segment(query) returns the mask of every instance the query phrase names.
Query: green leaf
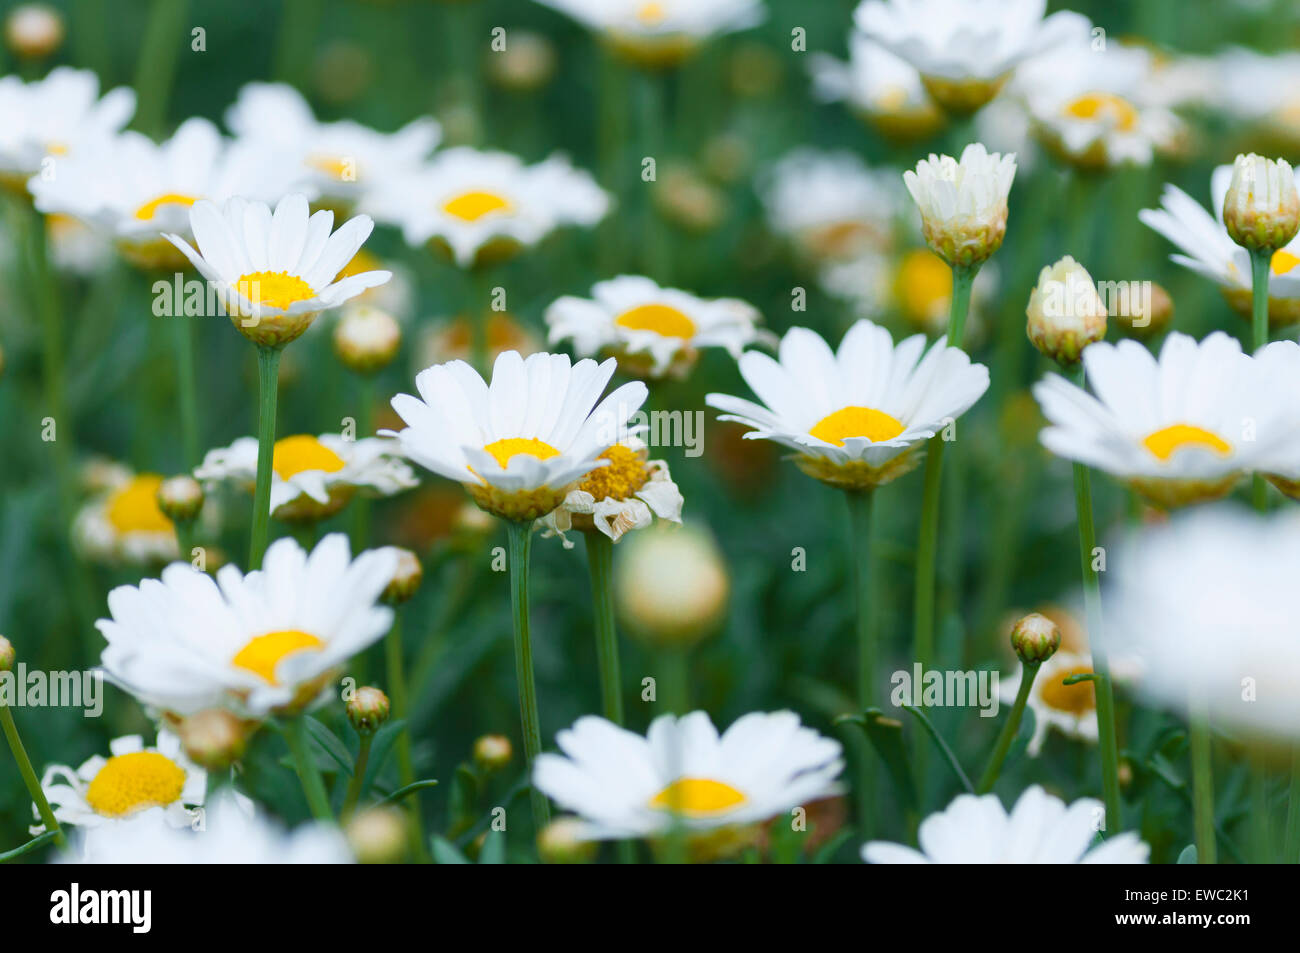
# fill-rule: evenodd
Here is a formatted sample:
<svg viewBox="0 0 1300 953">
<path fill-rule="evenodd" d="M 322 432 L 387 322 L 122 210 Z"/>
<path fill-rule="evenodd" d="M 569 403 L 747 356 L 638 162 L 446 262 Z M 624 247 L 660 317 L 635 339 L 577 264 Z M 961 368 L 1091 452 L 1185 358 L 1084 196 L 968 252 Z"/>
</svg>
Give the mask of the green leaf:
<svg viewBox="0 0 1300 953">
<path fill-rule="evenodd" d="M 902 724 L 896 720 L 885 717 L 880 709 L 874 707 L 866 710 L 860 715 L 844 715 L 834 720 L 834 724 L 852 722 L 862 729 L 885 764 L 905 809 L 915 810 L 917 806 L 917 796 L 902 736 Z"/>
<path fill-rule="evenodd" d="M 57 831 L 46 831 L 18 847 L 9 851 L 0 853 L 0 863 L 6 863 L 38 849 L 55 840 L 59 836 Z"/>
<path fill-rule="evenodd" d="M 398 736 L 405 727 L 406 720 L 396 719 L 387 723 L 376 733 L 372 742 L 370 755 L 361 792 L 363 796 L 370 790 L 392 751 Z"/>
<path fill-rule="evenodd" d="M 444 838 L 435 834 L 431 839 L 430 846 L 434 861 L 438 864 L 470 864 L 469 860 L 457 848 Z"/>
<path fill-rule="evenodd" d="M 842 828 L 817 850 L 812 860 L 812 864 L 824 864 L 831 863 L 834 857 L 845 843 L 857 835 L 853 828 Z"/>
<path fill-rule="evenodd" d="M 975 793 L 974 787 L 962 768 L 955 755 L 929 719 L 925 715 L 920 709 L 910 705 L 904 705 L 903 708 L 918 719 L 944 756 L 953 772 L 967 793 Z"/>
<path fill-rule="evenodd" d="M 497 830 L 490 830 L 486 835 L 478 857 L 478 864 L 503 864 L 505 860 L 505 835 L 503 831 Z"/>
<path fill-rule="evenodd" d="M 398 801 L 415 792 L 438 785 L 438 781 L 434 779 L 426 779 L 417 781 L 402 787 L 393 792 L 378 802 L 378 806 Z"/>
<path fill-rule="evenodd" d="M 351 777 L 354 766 L 352 756 L 340 740 L 321 722 L 310 716 L 303 716 L 311 740 L 317 745 Z"/>
<path fill-rule="evenodd" d="M 1178 864 L 1197 864 L 1197 850 L 1195 844 L 1190 844 L 1180 852 L 1177 861 Z"/>
</svg>

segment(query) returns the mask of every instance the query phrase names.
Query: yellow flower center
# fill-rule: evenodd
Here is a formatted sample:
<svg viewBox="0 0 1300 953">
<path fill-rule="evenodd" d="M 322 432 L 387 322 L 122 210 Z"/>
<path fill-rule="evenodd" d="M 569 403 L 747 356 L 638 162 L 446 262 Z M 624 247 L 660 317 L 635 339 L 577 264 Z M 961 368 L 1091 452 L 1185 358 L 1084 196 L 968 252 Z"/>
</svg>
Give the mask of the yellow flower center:
<svg viewBox="0 0 1300 953">
<path fill-rule="evenodd" d="M 487 215 L 497 212 L 508 212 L 514 207 L 507 198 L 492 192 L 477 190 L 473 190 L 461 194 L 447 201 L 443 206 L 443 211 L 466 222 L 475 222 Z"/>
<path fill-rule="evenodd" d="M 901 308 L 909 318 L 918 321 L 928 321 L 935 313 L 947 313 L 952 293 L 952 273 L 949 265 L 929 250 L 920 249 L 909 252 L 902 259 L 899 265 L 896 278 L 896 292 Z"/>
<path fill-rule="evenodd" d="M 135 218 L 144 221 L 151 220 L 164 205 L 177 205 L 185 207 L 190 207 L 197 201 L 197 197 L 171 192 L 163 194 L 144 204 L 135 211 Z"/>
<path fill-rule="evenodd" d="M 52 141 L 47 143 L 46 150 L 47 155 L 54 156 L 64 156 L 69 154 L 69 148 L 65 143 L 57 141 Z"/>
<path fill-rule="evenodd" d="M 1199 446 L 1212 450 L 1221 456 L 1226 456 L 1232 452 L 1232 446 L 1215 434 L 1198 426 L 1183 424 L 1175 424 L 1152 433 L 1143 439 L 1143 445 L 1155 456 L 1162 461 L 1168 461 L 1176 451 L 1189 446 Z"/>
<path fill-rule="evenodd" d="M 1284 249 L 1278 249 L 1274 254 L 1271 260 L 1271 270 L 1274 275 L 1282 275 L 1287 273 L 1300 264 L 1300 258 Z"/>
<path fill-rule="evenodd" d="M 279 685 L 274 673 L 278 665 L 286 656 L 303 651 L 318 651 L 325 645 L 320 639 L 306 632 L 291 629 L 272 632 L 252 639 L 232 658 L 232 664 L 255 674 L 271 685 Z"/>
<path fill-rule="evenodd" d="M 655 25 L 663 21 L 666 16 L 666 12 L 662 4 L 653 0 L 648 0 L 637 7 L 635 14 L 637 20 L 646 25 Z"/>
<path fill-rule="evenodd" d="M 1079 97 L 1068 103 L 1064 109 L 1065 114 L 1074 118 L 1105 123 L 1125 132 L 1132 131 L 1138 126 L 1139 114 L 1136 108 L 1126 100 L 1112 93 L 1100 92 L 1092 92 Z"/>
<path fill-rule="evenodd" d="M 1084 681 L 1066 686 L 1063 681 L 1071 676 L 1091 673 L 1092 669 L 1086 666 L 1078 666 L 1052 675 L 1044 680 L 1040 690 L 1040 695 L 1044 704 L 1053 709 L 1079 717 L 1095 710 L 1095 691 L 1092 681 Z"/>
<path fill-rule="evenodd" d="M 650 331 L 664 337 L 690 339 L 696 334 L 696 325 L 689 317 L 679 310 L 662 304 L 645 304 L 626 311 L 614 318 L 614 324 L 627 329 Z"/>
<path fill-rule="evenodd" d="M 235 283 L 238 291 L 253 302 L 281 309 L 285 309 L 295 302 L 312 298 L 316 292 L 303 279 L 286 271 L 277 272 L 261 271 L 242 275 Z"/>
<path fill-rule="evenodd" d="M 518 455 L 529 455 L 541 460 L 545 460 L 559 455 L 560 451 L 543 441 L 532 438 L 503 438 L 486 445 L 483 449 L 493 456 L 502 468 L 507 468 L 509 461 Z"/>
<path fill-rule="evenodd" d="M 673 782 L 653 797 L 649 803 L 652 808 L 699 816 L 721 813 L 745 803 L 747 797 L 743 793 L 725 783 L 705 778 L 682 778 Z"/>
<path fill-rule="evenodd" d="M 355 181 L 357 177 L 356 166 L 352 160 L 341 157 L 325 155 L 314 155 L 308 157 L 304 162 L 309 166 L 334 178 L 339 181 Z"/>
<path fill-rule="evenodd" d="M 599 457 L 611 461 L 609 465 L 592 471 L 579 486 L 580 490 L 589 492 L 596 501 L 608 499 L 627 500 L 643 487 L 650 477 L 639 453 L 623 445 L 614 445 Z"/>
<path fill-rule="evenodd" d="M 870 408 L 858 406 L 847 406 L 823 418 L 809 431 L 810 435 L 832 444 L 842 447 L 848 438 L 865 437 L 874 442 L 892 439 L 904 431 L 904 425 L 889 414 Z"/>
<path fill-rule="evenodd" d="M 149 807 L 170 805 L 181 797 L 185 779 L 185 771 L 173 761 L 160 753 L 141 751 L 109 758 L 87 787 L 85 797 L 88 804 L 99 814 L 111 817 L 120 817 Z"/>
<path fill-rule="evenodd" d="M 172 531 L 172 522 L 163 513 L 157 504 L 157 493 L 163 478 L 156 474 L 139 474 L 111 494 L 106 503 L 106 516 L 111 525 L 120 533 L 138 532 L 147 533 L 165 533 Z"/>
<path fill-rule="evenodd" d="M 309 435 L 294 435 L 277 440 L 273 449 L 273 469 L 283 480 L 305 471 L 336 472 L 344 468 L 344 461 L 316 438 Z"/>
</svg>

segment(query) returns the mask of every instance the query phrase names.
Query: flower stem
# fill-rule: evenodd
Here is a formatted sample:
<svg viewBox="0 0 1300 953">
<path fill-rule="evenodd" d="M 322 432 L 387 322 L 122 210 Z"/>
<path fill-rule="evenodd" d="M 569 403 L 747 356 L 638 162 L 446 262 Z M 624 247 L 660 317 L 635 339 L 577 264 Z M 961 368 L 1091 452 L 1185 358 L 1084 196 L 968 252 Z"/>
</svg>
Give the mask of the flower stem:
<svg viewBox="0 0 1300 953">
<path fill-rule="evenodd" d="M 46 830 L 55 832 L 57 846 L 65 846 L 66 838 L 46 798 L 20 737 L 10 709 L 0 701 L 0 723 L 25 785 L 37 808 Z"/>
<path fill-rule="evenodd" d="M 259 396 L 258 460 L 250 547 L 249 570 L 259 569 L 268 542 L 270 511 L 270 494 L 276 423 L 278 388 L 278 374 L 281 352 L 278 348 L 258 347 Z"/>
<path fill-rule="evenodd" d="M 373 437 L 375 428 L 374 421 L 375 382 L 373 375 L 367 374 L 359 377 L 359 404 L 357 416 L 357 440 Z M 368 541 L 370 530 L 371 500 L 363 493 L 358 493 L 351 503 L 352 511 L 351 544 L 353 553 L 359 553 L 365 549 Z"/>
<path fill-rule="evenodd" d="M 976 793 L 983 794 L 990 791 L 1000 774 L 1001 769 L 1013 741 L 1018 733 L 1027 701 L 1034 681 L 1041 666 L 1040 662 L 1022 663 L 1022 678 L 1010 713 L 1000 733 L 987 765 L 976 787 Z"/>
<path fill-rule="evenodd" d="M 871 518 L 874 490 L 848 490 L 845 495 L 849 506 L 851 542 L 853 557 L 853 581 L 856 617 L 857 667 L 857 698 L 859 710 L 864 711 L 874 705 L 878 635 L 876 603 L 874 588 L 875 576 L 872 565 Z M 862 744 L 859 753 L 859 770 L 857 788 L 857 803 L 860 831 L 865 835 L 875 815 L 876 768 L 875 752 L 868 744 Z"/>
<path fill-rule="evenodd" d="M 532 528 L 532 521 L 509 521 L 507 525 L 512 607 L 514 626 L 516 671 L 527 772 L 531 784 L 533 763 L 541 750 L 541 736 L 529 625 L 528 589 Z M 546 797 L 535 787 L 529 787 L 535 827 L 538 833 L 550 822 L 550 812 Z"/>
<path fill-rule="evenodd" d="M 345 822 L 352 816 L 359 798 L 367 767 L 373 734 L 367 733 L 360 735 L 358 754 L 353 770 L 353 774 L 348 786 L 341 812 L 341 817 Z"/>
<path fill-rule="evenodd" d="M 181 315 L 172 317 L 177 365 L 178 402 L 181 421 L 181 434 L 185 468 L 191 471 L 199 464 L 199 445 L 198 411 L 194 359 L 194 319 Z"/>
<path fill-rule="evenodd" d="M 305 716 L 292 717 L 285 728 L 285 737 L 289 747 L 300 782 L 313 817 L 318 820 L 332 823 L 334 819 L 321 775 L 311 755 L 307 724 Z"/>
<path fill-rule="evenodd" d="M 393 624 L 385 639 L 384 643 L 388 690 L 393 718 L 404 723 L 395 741 L 400 786 L 405 787 L 415 782 L 415 777 L 411 741 L 411 726 L 407 721 L 409 708 L 408 687 L 405 670 L 400 609 L 395 609 Z M 417 797 L 410 797 L 407 801 L 407 809 L 410 817 L 412 850 L 415 856 L 421 860 L 427 859 L 427 848 L 423 824 L 423 818 Z"/>
<path fill-rule="evenodd" d="M 1209 727 L 1205 714 L 1194 707 L 1190 722 L 1190 750 L 1193 793 L 1195 841 L 1197 852 L 1197 859 L 1199 864 L 1213 864 L 1217 863 L 1214 818 L 1212 765 Z"/>
<path fill-rule="evenodd" d="M 1256 352 L 1269 343 L 1268 291 L 1271 251 L 1250 251 L 1252 279 L 1252 351 Z M 1252 501 L 1256 511 L 1263 512 L 1267 509 L 1267 484 L 1264 476 L 1256 472 L 1252 479 Z"/>
<path fill-rule="evenodd" d="M 620 726 L 624 723 L 618 638 L 615 622 L 611 577 L 613 544 L 611 539 L 598 531 L 584 533 L 588 559 L 595 623 L 596 643 L 603 711 L 607 719 Z"/>
</svg>

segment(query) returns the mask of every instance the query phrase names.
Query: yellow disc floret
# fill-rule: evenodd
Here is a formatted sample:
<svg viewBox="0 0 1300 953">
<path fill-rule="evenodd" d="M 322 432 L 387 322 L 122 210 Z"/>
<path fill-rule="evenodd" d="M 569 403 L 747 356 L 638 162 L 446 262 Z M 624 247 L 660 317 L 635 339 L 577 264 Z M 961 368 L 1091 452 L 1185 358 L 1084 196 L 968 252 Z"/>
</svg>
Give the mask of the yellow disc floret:
<svg viewBox="0 0 1300 953">
<path fill-rule="evenodd" d="M 159 475 L 146 473 L 137 475 L 110 495 L 106 505 L 106 518 L 118 533 L 166 533 L 172 530 L 172 521 L 166 517 L 158 506 L 157 494 L 163 478 Z"/>
<path fill-rule="evenodd" d="M 641 454 L 621 444 L 612 447 L 600 455 L 600 459 L 610 460 L 609 465 L 591 471 L 579 485 L 578 489 L 589 493 L 597 501 L 609 499 L 621 501 L 630 499 L 645 485 L 650 476 Z"/>
<path fill-rule="evenodd" d="M 513 207 L 511 202 L 503 196 L 488 191 L 474 190 L 457 195 L 443 204 L 443 212 L 467 222 L 475 222 L 487 215 L 496 212 L 509 212 Z"/>
<path fill-rule="evenodd" d="M 1090 92 L 1071 101 L 1064 108 L 1065 114 L 1073 118 L 1106 123 L 1124 132 L 1131 132 L 1138 126 L 1139 114 L 1136 108 L 1126 100 L 1114 94 L 1105 92 Z"/>
<path fill-rule="evenodd" d="M 301 278 L 286 271 L 275 272 L 261 271 L 242 275 L 235 283 L 237 290 L 252 302 L 280 309 L 286 309 L 295 302 L 307 300 L 315 296 L 315 291 Z"/>
<path fill-rule="evenodd" d="M 135 213 L 135 218 L 144 221 L 151 220 L 162 207 L 168 205 L 176 205 L 184 207 L 190 207 L 197 201 L 196 197 L 173 192 L 163 194 L 140 206 Z"/>
<path fill-rule="evenodd" d="M 864 437 L 874 442 L 892 439 L 905 431 L 903 424 L 887 413 L 871 408 L 859 406 L 848 406 L 828 415 L 809 430 L 810 435 L 827 442 L 842 447 L 848 438 Z"/>
<path fill-rule="evenodd" d="M 336 453 L 325 446 L 315 437 L 308 435 L 294 435 L 275 441 L 273 452 L 273 469 L 283 480 L 305 471 L 337 472 L 343 469 L 345 463 Z"/>
<path fill-rule="evenodd" d="M 1073 676 L 1092 673 L 1092 669 L 1086 666 L 1082 666 L 1055 673 L 1043 680 L 1040 692 L 1043 703 L 1052 709 L 1080 717 L 1095 710 L 1096 703 L 1093 682 L 1087 679 L 1070 685 L 1064 685 L 1064 680 Z"/>
<path fill-rule="evenodd" d="M 303 651 L 319 651 L 325 644 L 318 638 L 302 630 L 291 629 L 276 631 L 259 636 L 248 642 L 232 659 L 232 664 L 255 674 L 271 685 L 279 685 L 274 673 L 280 661 L 291 654 Z"/>
<path fill-rule="evenodd" d="M 99 814 L 111 817 L 119 817 L 150 807 L 170 805 L 180 799 L 185 781 L 185 771 L 172 760 L 157 752 L 141 751 L 113 757 L 107 760 L 86 789 L 85 800 Z"/>
<path fill-rule="evenodd" d="M 486 445 L 483 449 L 495 458 L 502 468 L 507 468 L 510 460 L 517 455 L 526 455 L 545 460 L 559 455 L 560 451 L 543 441 L 533 438 L 503 438 Z"/>
<path fill-rule="evenodd" d="M 1228 456 L 1232 450 L 1231 445 L 1214 433 L 1194 425 L 1176 424 L 1151 433 L 1143 441 L 1143 445 L 1155 456 L 1166 463 L 1176 451 L 1191 446 L 1199 446 L 1213 451 L 1221 456 Z"/>
<path fill-rule="evenodd" d="M 689 317 L 679 310 L 663 304 L 645 304 L 626 311 L 616 317 L 613 322 L 618 326 L 631 330 L 645 330 L 653 332 L 663 337 L 678 338 L 688 340 L 694 337 L 696 330 L 696 325 Z"/>
<path fill-rule="evenodd" d="M 723 782 L 705 778 L 679 778 L 654 796 L 649 803 L 651 807 L 683 814 L 702 816 L 717 814 L 733 809 L 746 801 L 745 795 L 735 788 Z"/>
</svg>

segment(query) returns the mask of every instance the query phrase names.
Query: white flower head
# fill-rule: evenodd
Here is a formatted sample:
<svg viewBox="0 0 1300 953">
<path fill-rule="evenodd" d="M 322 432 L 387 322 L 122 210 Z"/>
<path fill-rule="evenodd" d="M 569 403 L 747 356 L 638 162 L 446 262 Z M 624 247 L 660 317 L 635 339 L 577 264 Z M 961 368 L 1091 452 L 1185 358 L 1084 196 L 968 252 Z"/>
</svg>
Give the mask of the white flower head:
<svg viewBox="0 0 1300 953">
<path fill-rule="evenodd" d="M 677 818 L 690 833 L 755 824 L 814 800 L 840 793 L 836 781 L 844 766 L 841 744 L 803 725 L 794 712 L 751 713 L 736 721 L 720 736 L 705 712 L 697 711 L 684 716 L 662 715 L 652 722 L 645 738 L 596 716 L 585 716 L 555 738 L 561 754 L 542 753 L 535 761 L 532 781 L 545 795 L 582 818 L 579 836 L 588 839 L 642 838 L 666 834 Z"/>
<path fill-rule="evenodd" d="M 368 289 L 390 280 L 390 271 L 371 271 L 337 278 L 368 238 L 374 226 L 369 216 L 357 215 L 331 234 L 334 213 L 324 209 L 311 214 L 306 196 L 295 192 L 281 199 L 273 211 L 267 204 L 234 197 L 219 206 L 207 200 L 197 201 L 190 210 L 190 223 L 198 251 L 178 234 L 165 235 L 218 291 L 221 302 L 239 331 L 259 346 L 282 347 L 303 333 L 320 311 L 339 306 Z"/>
<path fill-rule="evenodd" d="M 889 842 L 873 841 L 863 846 L 862 855 L 865 862 L 884 864 L 1077 864 L 1146 864 L 1151 849 L 1132 831 L 1110 836 L 1103 843 L 1094 847 L 1105 816 L 1102 802 L 1086 797 L 1068 805 L 1036 785 L 1024 790 L 1009 815 L 996 795 L 961 794 L 943 811 L 928 816 L 918 830 L 920 850 Z"/>
<path fill-rule="evenodd" d="M 392 610 L 376 603 L 395 572 L 397 556 L 390 550 L 369 550 L 351 559 L 346 536 L 331 533 L 308 554 L 291 538 L 276 539 L 266 551 L 262 569 L 244 575 L 233 565 L 222 566 L 215 579 L 183 562 L 166 567 L 160 578 L 115 588 L 107 597 L 111 618 L 96 623 L 108 643 L 102 654 L 102 668 L 109 679 L 148 706 L 182 715 L 220 706 L 257 718 L 276 711 L 295 711 L 316 700 L 335 673 L 347 660 L 383 636 L 391 626 Z"/>
<path fill-rule="evenodd" d="M 681 290 L 661 287 L 649 278 L 627 275 L 595 283 L 590 299 L 562 295 L 547 308 L 545 315 L 551 345 L 570 339 L 579 356 L 616 355 L 622 370 L 640 371 L 652 378 L 685 375 L 694 365 L 700 347 L 722 347 L 737 359 L 745 347 L 762 339 L 757 324 L 762 318 L 756 309 L 739 299 L 702 299 Z"/>
<path fill-rule="evenodd" d="M 814 95 L 822 101 L 842 101 L 886 138 L 895 142 L 910 142 L 925 139 L 939 130 L 947 119 L 930 97 L 917 70 L 909 63 L 860 32 L 854 32 L 849 39 L 850 60 L 846 63 L 826 53 L 813 53 L 809 62 Z"/>
<path fill-rule="evenodd" d="M 1094 687 L 1091 681 L 1083 680 L 1070 685 L 1064 685 L 1065 678 L 1093 672 L 1091 658 L 1066 651 L 1058 651 L 1042 663 L 1031 687 L 1027 703 L 1034 714 L 1034 731 L 1026 750 L 1032 758 L 1040 753 L 1050 728 L 1055 729 L 1068 737 L 1092 743 L 1099 739 Z M 998 691 L 1001 701 L 1006 704 L 1014 702 L 1024 674 L 1024 668 L 1019 666 L 1013 674 L 999 679 Z"/>
<path fill-rule="evenodd" d="M 397 436 L 407 457 L 432 471 L 463 484 L 481 508 L 509 520 L 532 521 L 560 506 L 573 482 L 608 462 L 599 458 L 608 448 L 643 428 L 625 426 L 647 397 L 646 385 L 638 381 L 622 384 L 597 404 L 615 369 L 616 360 L 571 362 L 567 356 L 540 352 L 524 358 L 514 350 L 498 356 L 488 385 L 469 364 L 457 360 L 427 368 L 414 379 L 419 395 L 398 394 L 391 404 L 407 426 L 399 432 L 381 431 L 382 435 Z"/>
<path fill-rule="evenodd" d="M 83 146 L 101 141 L 119 132 L 129 121 L 135 109 L 135 92 L 128 88 L 114 89 L 100 98 L 98 77 L 94 72 L 61 66 L 54 68 L 45 78 L 26 84 L 13 75 L 0 78 L 0 114 L 6 118 L 0 125 L 0 178 L 20 188 L 33 175 L 42 172 L 57 174 L 60 159 L 77 155 Z"/>
<path fill-rule="evenodd" d="M 708 405 L 724 412 L 720 420 L 733 420 L 753 428 L 747 439 L 770 439 L 797 452 L 796 462 L 806 473 L 837 487 L 858 488 L 881 485 L 910 470 L 920 460 L 916 451 L 973 405 L 989 386 L 988 370 L 942 338 L 926 351 L 925 335 L 914 335 L 895 345 L 886 329 L 864 319 L 852 325 L 835 353 L 817 333 L 805 328 L 793 328 L 781 339 L 778 360 L 753 350 L 745 353 L 739 363 L 740 372 L 762 404 L 722 394 L 708 394 Z"/>
<path fill-rule="evenodd" d="M 921 214 L 923 235 L 929 247 L 955 268 L 978 265 L 989 258 L 1001 245 L 1007 225 L 1007 203 L 1016 168 L 1014 155 L 990 154 L 981 143 L 971 143 L 965 147 L 960 160 L 933 154 L 918 163 L 915 171 L 903 172 L 904 181 Z"/>
<path fill-rule="evenodd" d="M 160 729 L 155 746 L 146 746 L 139 735 L 119 737 L 110 742 L 110 758 L 95 754 L 76 769 L 63 765 L 48 765 L 42 778 L 41 786 L 57 821 L 66 826 L 85 828 L 120 825 L 141 812 L 157 808 L 167 826 L 174 828 L 188 828 L 197 816 L 206 796 L 207 772 L 187 759 L 177 736 Z M 37 823 L 30 831 L 35 835 L 45 829 L 34 804 L 33 816 Z"/>
<path fill-rule="evenodd" d="M 380 181 L 366 195 L 361 205 L 379 221 L 400 227 L 408 244 L 418 248 L 431 241 L 447 249 L 458 266 L 469 267 L 476 262 L 508 257 L 522 247 L 532 246 L 558 227 L 570 225 L 590 226 L 603 219 L 610 206 L 610 198 L 587 172 L 574 168 L 566 157 L 557 154 L 539 163 L 526 166 L 520 158 L 504 152 L 484 152 L 466 146 L 443 150 L 418 169 Z"/>
<path fill-rule="evenodd" d="M 300 435 L 282 437 L 274 443 L 270 503 L 273 515 L 280 520 L 315 522 L 331 517 L 345 506 L 357 490 L 376 496 L 390 496 L 418 485 L 414 473 L 402 457 L 397 441 L 385 438 L 350 439 L 338 434 Z M 258 445 L 255 437 L 241 437 L 228 447 L 210 450 L 194 473 L 197 479 L 208 482 L 230 481 L 251 490 L 256 480 Z"/>
<path fill-rule="evenodd" d="M 73 538 L 80 552 L 94 561 L 109 564 L 124 563 L 138 565 L 161 563 L 177 558 L 179 551 L 173 523 L 158 506 L 157 493 L 163 481 L 162 475 L 147 473 L 134 474 L 126 471 L 112 476 L 109 483 L 97 492 L 78 512 L 73 525 Z"/>
</svg>

